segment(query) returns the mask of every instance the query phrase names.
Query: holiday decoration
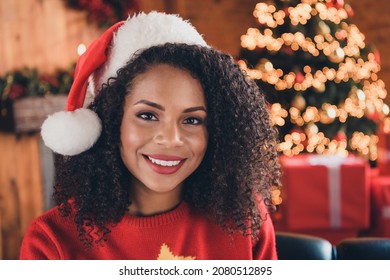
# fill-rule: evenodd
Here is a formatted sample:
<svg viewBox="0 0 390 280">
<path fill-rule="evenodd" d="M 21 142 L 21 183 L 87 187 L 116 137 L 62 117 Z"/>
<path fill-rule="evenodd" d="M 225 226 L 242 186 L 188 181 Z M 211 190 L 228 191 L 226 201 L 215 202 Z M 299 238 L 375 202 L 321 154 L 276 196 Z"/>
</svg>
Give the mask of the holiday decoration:
<svg viewBox="0 0 390 280">
<path fill-rule="evenodd" d="M 335 229 L 348 228 L 363 229 L 369 227 L 369 185 L 368 181 L 369 171 L 368 163 L 362 158 L 351 155 L 347 157 L 312 154 L 301 154 L 294 157 L 281 156 L 281 164 L 284 175 L 282 178 L 285 192 L 283 194 L 286 198 L 280 208 L 281 212 L 285 212 L 284 221 L 288 229 L 294 230 L 305 229 L 323 229 L 330 228 Z M 298 219 L 295 217 L 306 217 L 303 219 Z M 355 205 L 359 205 L 358 209 Z"/>
<path fill-rule="evenodd" d="M 275 0 L 258 3 L 255 8 L 253 14 L 257 21 L 257 26 L 249 28 L 245 34 L 241 36 L 241 49 L 239 57 L 239 64 L 258 84 L 262 88 L 271 104 L 270 110 L 273 124 L 279 128 L 280 134 L 279 151 L 285 155 L 290 156 L 305 152 L 309 153 L 347 155 L 352 152 L 366 158 L 374 164 L 377 159 L 377 133 L 378 125 L 389 113 L 389 107 L 384 101 L 387 94 L 384 83 L 377 74 L 380 70 L 380 57 L 378 51 L 365 43 L 365 37 L 349 19 L 354 14 L 351 6 L 342 0 Z M 297 138 L 296 131 L 301 131 Z"/>
<path fill-rule="evenodd" d="M 89 19 L 97 23 L 101 27 L 107 27 L 118 21 L 126 19 L 129 15 L 139 11 L 139 6 L 137 0 L 96 0 L 92 1 L 88 0 L 65 0 L 67 6 L 74 9 L 83 10 L 87 11 L 88 20 Z"/>
<path fill-rule="evenodd" d="M 277 215 L 273 215 L 274 225 L 277 230 L 299 232 L 319 236 L 336 243 L 342 238 L 357 236 L 359 232 L 368 229 L 370 225 L 370 190 L 369 179 L 370 171 L 369 164 L 364 158 L 353 155 L 345 157 L 337 155 L 302 154 L 293 157 L 282 155 L 280 159 L 283 176 L 282 177 L 283 190 L 282 195 L 283 203 L 279 205 Z"/>
<path fill-rule="evenodd" d="M 59 70 L 50 75 L 46 74 L 40 74 L 37 69 L 33 69 L 25 68 L 7 73 L 2 77 L 0 77 L 0 130 L 10 132 L 31 132 L 38 131 L 43 121 L 49 114 L 64 108 L 66 101 L 66 96 L 70 89 L 73 79 L 74 65 L 70 65 L 69 69 L 63 70 Z"/>
</svg>

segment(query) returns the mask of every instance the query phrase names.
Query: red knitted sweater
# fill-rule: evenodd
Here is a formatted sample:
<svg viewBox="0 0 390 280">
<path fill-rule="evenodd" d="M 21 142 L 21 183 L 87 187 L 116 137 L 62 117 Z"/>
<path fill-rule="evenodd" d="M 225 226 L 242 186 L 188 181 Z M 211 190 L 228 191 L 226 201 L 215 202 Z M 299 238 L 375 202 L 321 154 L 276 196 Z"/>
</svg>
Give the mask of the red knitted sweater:
<svg viewBox="0 0 390 280">
<path fill-rule="evenodd" d="M 78 239 L 78 234 L 72 215 L 65 217 L 61 217 L 57 208 L 53 208 L 32 222 L 24 237 L 20 253 L 20 259 L 101 259 L 105 260 L 112 259 L 132 259 L 136 260 L 151 259 L 215 259 L 219 260 L 226 259 L 277 259 L 274 228 L 269 217 L 262 225 L 258 241 L 254 244 L 250 236 L 246 237 L 239 233 L 232 236 L 225 232 L 220 227 L 197 212 L 183 201 L 177 208 L 167 213 L 146 217 L 135 217 L 127 213 L 117 225 L 109 227 L 111 231 L 107 236 L 107 241 L 100 244 L 94 244 L 93 249 L 86 249 Z"/>
</svg>

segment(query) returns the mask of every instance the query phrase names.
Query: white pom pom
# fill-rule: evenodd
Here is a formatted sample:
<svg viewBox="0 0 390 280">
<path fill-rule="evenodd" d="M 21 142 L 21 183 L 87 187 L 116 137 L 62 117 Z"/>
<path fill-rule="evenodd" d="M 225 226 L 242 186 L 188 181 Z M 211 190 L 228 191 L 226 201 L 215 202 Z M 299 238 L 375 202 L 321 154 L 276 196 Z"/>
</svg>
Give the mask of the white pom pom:
<svg viewBox="0 0 390 280">
<path fill-rule="evenodd" d="M 58 112 L 48 117 L 43 124 L 41 128 L 41 134 L 46 146 L 47 146 L 55 152 L 63 155 L 67 155 L 71 156 L 79 154 L 87 150 L 93 146 L 101 134 L 101 123 L 99 118 L 96 113 L 88 109 L 82 108 L 74 111 L 64 111 Z"/>
</svg>

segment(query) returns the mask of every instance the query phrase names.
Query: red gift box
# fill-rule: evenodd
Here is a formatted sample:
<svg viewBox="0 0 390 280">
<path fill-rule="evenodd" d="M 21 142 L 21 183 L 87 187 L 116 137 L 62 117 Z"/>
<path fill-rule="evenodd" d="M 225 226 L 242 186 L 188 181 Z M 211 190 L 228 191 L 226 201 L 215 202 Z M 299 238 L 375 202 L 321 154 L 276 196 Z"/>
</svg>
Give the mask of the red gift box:
<svg viewBox="0 0 390 280">
<path fill-rule="evenodd" d="M 369 227 L 370 203 L 369 180 L 369 167 L 366 160 L 353 156 L 345 157 L 301 154 L 293 157 L 281 156 L 282 180 L 283 187 L 282 194 L 283 202 L 279 207 L 279 212 L 274 219 L 276 228 L 290 231 L 319 230 L 339 230 L 356 231 Z"/>
<path fill-rule="evenodd" d="M 371 226 L 370 235 L 382 237 L 390 237 L 390 176 L 373 176 L 371 179 Z"/>
</svg>

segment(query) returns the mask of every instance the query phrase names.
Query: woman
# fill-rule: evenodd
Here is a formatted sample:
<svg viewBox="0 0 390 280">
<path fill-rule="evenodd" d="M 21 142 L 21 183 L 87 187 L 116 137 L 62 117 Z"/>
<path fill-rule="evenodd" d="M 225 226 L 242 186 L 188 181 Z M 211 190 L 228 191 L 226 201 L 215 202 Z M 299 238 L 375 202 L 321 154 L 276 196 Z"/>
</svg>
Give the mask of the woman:
<svg viewBox="0 0 390 280">
<path fill-rule="evenodd" d="M 58 153 L 56 167 L 57 172 L 54 197 L 58 206 L 34 221 L 26 232 L 21 251 L 21 259 L 276 259 L 275 234 L 268 212 L 274 209 L 271 200 L 272 190 L 280 186 L 279 179 L 280 175 L 276 149 L 276 131 L 271 127 L 265 100 L 258 88 L 241 70 L 230 56 L 209 47 L 189 23 L 176 16 L 152 12 L 148 14 L 140 14 L 111 28 L 91 46 L 78 63 L 74 84 L 68 98 L 68 111 L 48 119 L 42 127 L 42 134 L 46 144 Z M 95 92 L 92 103 L 85 109 L 86 83 L 88 78 L 90 91 Z M 130 38 L 138 42 L 145 40 L 142 47 L 124 47 Z M 70 118 L 73 125 L 69 132 L 62 132 Z M 83 135 L 75 137 L 73 131 Z M 134 39 L 133 34 L 142 37 Z"/>
</svg>

